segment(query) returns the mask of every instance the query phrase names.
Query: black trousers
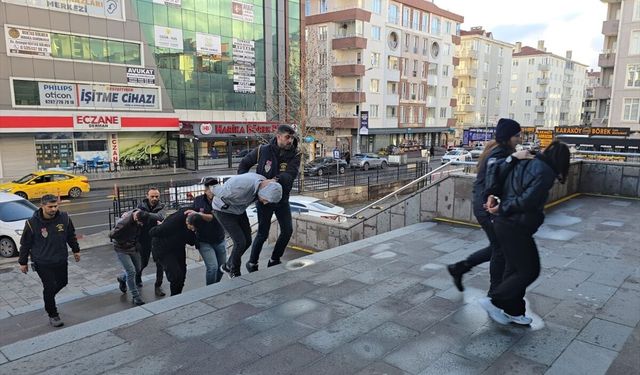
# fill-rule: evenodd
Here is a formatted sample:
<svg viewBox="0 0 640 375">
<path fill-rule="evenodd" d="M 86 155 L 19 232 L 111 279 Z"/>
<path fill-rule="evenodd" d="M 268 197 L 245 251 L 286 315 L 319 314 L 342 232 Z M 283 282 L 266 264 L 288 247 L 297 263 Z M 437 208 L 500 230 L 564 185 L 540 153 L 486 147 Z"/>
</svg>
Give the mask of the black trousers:
<svg viewBox="0 0 640 375">
<path fill-rule="evenodd" d="M 140 271 L 136 274 L 136 283 L 140 284 L 142 276 L 142 271 L 148 266 L 151 255 L 151 247 L 140 246 L 139 250 L 141 258 L 141 267 Z M 156 275 L 155 286 L 158 287 L 162 285 L 163 279 L 163 271 L 164 273 L 163 266 L 158 262 L 156 262 Z"/>
<path fill-rule="evenodd" d="M 505 258 L 505 270 L 502 282 L 496 287 L 491 296 L 493 304 L 501 308 L 508 314 L 516 316 L 523 315 L 526 311 L 524 297 L 526 288 L 536 280 L 540 273 L 540 263 L 538 250 L 530 230 L 507 219 L 497 216 L 494 220 L 494 228 Z"/>
<path fill-rule="evenodd" d="M 259 257 L 264 243 L 268 238 L 271 225 L 271 218 L 275 212 L 280 228 L 280 233 L 274 247 L 272 254 L 271 259 L 276 260 L 280 260 L 288 244 L 293 232 L 292 223 L 292 219 L 290 206 L 288 199 L 282 201 L 275 205 L 271 204 L 265 205 L 260 202 L 256 202 L 258 221 L 258 229 L 257 234 L 252 245 L 250 260 L 251 263 L 258 263 Z"/>
<path fill-rule="evenodd" d="M 233 248 L 228 260 L 227 261 L 227 265 L 234 275 L 240 275 L 241 259 L 243 254 L 244 254 L 251 244 L 251 230 L 248 218 L 245 211 L 239 215 L 225 213 L 218 211 L 213 211 L 215 217 L 225 230 L 233 242 Z"/>
<path fill-rule="evenodd" d="M 34 264 L 34 267 L 43 284 L 43 295 L 45 310 L 50 317 L 54 317 L 58 316 L 58 313 L 55 301 L 56 294 L 66 286 L 68 282 L 68 264 L 66 263 L 59 265 L 50 265 Z"/>
<path fill-rule="evenodd" d="M 496 287 L 502 282 L 505 266 L 505 259 L 497 237 L 491 217 L 483 215 L 475 215 L 478 221 L 486 235 L 489 241 L 489 246 L 479 250 L 472 254 L 466 259 L 466 263 L 470 269 L 480 264 L 490 261 L 490 286 L 488 295 L 491 296 Z"/>
<path fill-rule="evenodd" d="M 170 288 L 171 296 L 182 293 L 185 282 L 187 269 L 186 268 L 186 252 L 183 244 L 182 248 L 175 248 L 165 253 L 158 254 L 156 258 L 156 264 L 162 266 L 167 275 L 167 278 L 170 283 Z"/>
</svg>

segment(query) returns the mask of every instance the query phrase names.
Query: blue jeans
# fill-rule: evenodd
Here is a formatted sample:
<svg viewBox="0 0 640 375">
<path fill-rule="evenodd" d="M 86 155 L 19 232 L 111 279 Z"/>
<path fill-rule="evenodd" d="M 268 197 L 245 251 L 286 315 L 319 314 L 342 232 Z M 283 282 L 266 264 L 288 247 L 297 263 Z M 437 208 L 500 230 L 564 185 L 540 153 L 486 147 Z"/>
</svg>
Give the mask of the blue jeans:
<svg viewBox="0 0 640 375">
<path fill-rule="evenodd" d="M 126 282 L 128 288 L 133 298 L 138 298 L 140 294 L 136 284 L 136 275 L 139 271 L 141 266 L 141 258 L 139 253 L 127 254 L 116 252 L 116 254 L 124 269 L 122 277 Z"/>
<path fill-rule="evenodd" d="M 206 285 L 214 284 L 220 281 L 223 274 L 219 268 L 226 260 L 226 241 L 224 240 L 216 244 L 212 244 L 207 242 L 199 242 L 199 246 L 198 250 L 205 264 L 206 270 Z"/>
</svg>

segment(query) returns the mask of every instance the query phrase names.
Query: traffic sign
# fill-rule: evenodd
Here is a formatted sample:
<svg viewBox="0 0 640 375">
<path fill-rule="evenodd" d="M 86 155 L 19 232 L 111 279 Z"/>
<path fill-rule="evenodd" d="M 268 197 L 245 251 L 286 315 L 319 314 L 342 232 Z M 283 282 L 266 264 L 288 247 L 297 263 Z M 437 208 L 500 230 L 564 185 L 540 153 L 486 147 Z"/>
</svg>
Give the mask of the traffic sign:
<svg viewBox="0 0 640 375">
<path fill-rule="evenodd" d="M 333 150 L 333 158 L 336 159 L 341 159 L 341 157 L 339 149 L 338 150 L 337 148 Z"/>
</svg>

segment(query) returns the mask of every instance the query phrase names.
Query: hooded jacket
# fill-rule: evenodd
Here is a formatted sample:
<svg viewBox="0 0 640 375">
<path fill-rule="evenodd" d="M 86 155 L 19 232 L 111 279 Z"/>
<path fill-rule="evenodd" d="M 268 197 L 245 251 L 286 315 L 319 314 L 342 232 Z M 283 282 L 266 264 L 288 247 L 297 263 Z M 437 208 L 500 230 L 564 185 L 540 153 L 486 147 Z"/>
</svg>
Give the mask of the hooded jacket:
<svg viewBox="0 0 640 375">
<path fill-rule="evenodd" d="M 508 158 L 499 165 L 499 172 L 508 171 L 502 183 L 499 178 L 488 188 L 488 193 L 493 194 L 499 192 L 500 201 L 498 213 L 499 216 L 523 226 L 533 235 L 544 221 L 544 207 L 549 195 L 549 191 L 553 186 L 557 173 L 554 169 L 551 162 L 542 154 L 537 154 L 534 159 L 526 160 L 520 160 L 513 158 Z"/>
<path fill-rule="evenodd" d="M 298 142 L 295 137 L 293 141 L 293 147 L 289 150 L 280 149 L 277 144 L 277 139 L 275 136 L 269 144 L 258 146 L 246 155 L 239 164 L 237 173 L 242 174 L 247 173 L 256 164 L 256 173 L 270 179 L 277 177 L 278 182 L 283 186 L 283 196 L 281 202 L 289 201 L 288 200 L 293 184 L 299 173 L 301 153 L 298 149 Z"/>
<path fill-rule="evenodd" d="M 152 251 L 154 257 L 161 257 L 168 253 L 175 251 L 184 251 L 185 244 L 195 245 L 196 241 L 195 233 L 187 228 L 185 211 L 192 209 L 192 207 L 178 209 L 175 213 L 170 215 L 160 224 L 152 228 L 149 232 L 151 237 Z"/>
<path fill-rule="evenodd" d="M 29 256 L 31 256 L 32 262 L 38 265 L 61 265 L 67 263 L 68 253 L 68 244 L 74 254 L 80 251 L 73 224 L 67 213 L 58 211 L 52 219 L 45 219 L 43 216 L 42 207 L 34 212 L 33 216 L 25 222 L 25 226 L 21 237 L 19 255 L 19 265 L 27 265 Z"/>
<path fill-rule="evenodd" d="M 142 248 L 149 249 L 151 246 L 151 238 L 149 234 L 150 229 L 156 226 L 158 221 L 164 220 L 164 216 L 161 212 L 165 207 L 164 203 L 159 202 L 155 207 L 151 208 L 149 201 L 146 197 L 137 207 L 137 209 L 142 210 L 149 213 L 148 218 L 144 220 L 141 232 L 138 238 L 138 243 Z"/>
<path fill-rule="evenodd" d="M 108 237 L 114 241 L 114 250 L 119 253 L 127 254 L 131 255 L 136 253 L 137 249 L 137 242 L 142 232 L 142 226 L 140 225 L 134 220 L 133 215 L 136 210 L 127 212 L 120 220 L 118 220 L 114 228 L 110 232 Z"/>
<path fill-rule="evenodd" d="M 249 205 L 258 199 L 258 189 L 261 182 L 266 179 L 264 176 L 254 173 L 246 173 L 231 177 L 224 185 L 214 185 L 213 189 L 214 197 L 212 201 L 212 207 L 214 211 L 238 215 L 244 214 Z"/>
<path fill-rule="evenodd" d="M 490 215 L 483 206 L 487 199 L 488 194 L 485 194 L 485 185 L 487 174 L 494 170 L 490 166 L 497 162 L 501 162 L 513 152 L 510 148 L 500 144 L 491 150 L 488 156 L 484 159 L 483 164 L 478 166 L 477 171 L 477 175 L 473 185 L 473 206 L 474 214 L 477 218 L 482 217 L 489 217 Z"/>
</svg>

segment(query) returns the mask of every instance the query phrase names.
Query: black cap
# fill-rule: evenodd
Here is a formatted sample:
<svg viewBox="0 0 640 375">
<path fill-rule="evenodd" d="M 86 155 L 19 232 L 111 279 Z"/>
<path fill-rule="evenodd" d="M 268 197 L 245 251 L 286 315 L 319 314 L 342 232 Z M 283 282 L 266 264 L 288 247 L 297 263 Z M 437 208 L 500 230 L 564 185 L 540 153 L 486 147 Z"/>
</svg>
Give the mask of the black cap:
<svg viewBox="0 0 640 375">
<path fill-rule="evenodd" d="M 296 133 L 295 129 L 291 126 L 286 124 L 283 124 L 278 126 L 277 131 L 279 133 L 287 133 L 292 135 Z"/>
<path fill-rule="evenodd" d="M 503 142 L 507 141 L 512 137 L 516 135 L 521 132 L 521 127 L 519 123 L 514 120 L 506 118 L 501 118 L 497 124 L 495 137 L 498 142 Z"/>
<path fill-rule="evenodd" d="M 202 184 L 206 187 L 218 184 L 219 183 L 217 178 L 213 177 L 205 177 L 202 182 Z"/>
</svg>

